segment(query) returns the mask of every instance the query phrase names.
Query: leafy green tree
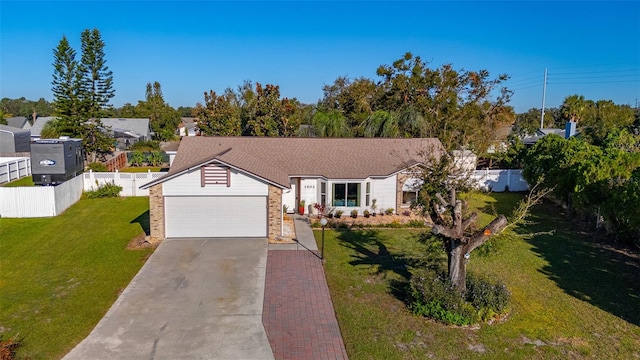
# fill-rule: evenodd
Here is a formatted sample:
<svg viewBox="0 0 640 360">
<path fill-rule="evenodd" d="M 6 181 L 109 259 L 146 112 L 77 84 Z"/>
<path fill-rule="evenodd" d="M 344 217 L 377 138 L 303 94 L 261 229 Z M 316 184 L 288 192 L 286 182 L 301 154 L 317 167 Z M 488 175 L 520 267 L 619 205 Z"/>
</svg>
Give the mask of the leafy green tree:
<svg viewBox="0 0 640 360">
<path fill-rule="evenodd" d="M 197 128 L 202 134 L 212 136 L 237 136 L 241 135 L 241 127 L 240 108 L 237 96 L 229 87 L 222 95 L 218 95 L 212 90 L 208 93 L 204 92 L 204 98 L 205 104 L 197 103 L 193 111 L 193 115 L 198 118 Z"/>
<path fill-rule="evenodd" d="M 541 114 L 540 109 L 532 108 L 527 111 L 528 112 L 516 115 L 516 120 L 513 127 L 513 133 L 522 136 L 533 135 L 540 127 L 540 122 Z M 545 115 L 543 124 L 544 128 L 554 128 L 558 126 L 554 118 L 552 109 L 545 109 Z"/>
<path fill-rule="evenodd" d="M 347 137 L 351 136 L 350 130 L 343 115 L 338 110 L 334 110 L 329 112 L 324 112 L 320 111 L 316 112 L 313 118 L 312 123 L 316 136 L 323 137 L 332 137 L 336 138 L 341 137 Z"/>
<path fill-rule="evenodd" d="M 162 91 L 160 82 L 155 82 L 152 84 L 147 82 L 145 96 L 146 101 L 140 101 L 136 107 L 134 112 L 137 117 L 148 117 L 150 121 L 150 125 L 155 135 L 155 139 L 162 141 L 171 141 L 175 136 L 176 130 L 178 125 L 181 121 L 180 114 L 165 102 Z"/>
<path fill-rule="evenodd" d="M 280 93 L 279 86 L 270 84 L 263 86 L 257 82 L 254 90 L 249 87 L 251 83 L 246 83 L 241 89 L 240 95 L 243 103 L 241 109 L 242 124 L 243 130 L 241 134 L 251 136 L 294 136 L 299 128 L 290 122 L 295 111 L 295 107 L 292 101 L 286 98 L 280 100 Z"/>
<path fill-rule="evenodd" d="M 136 107 L 130 103 L 126 103 L 120 108 L 114 109 L 114 114 L 116 117 L 123 118 L 134 118 L 138 117 L 136 111 Z"/>
<path fill-rule="evenodd" d="M 400 133 L 398 122 L 398 117 L 395 113 L 382 110 L 377 110 L 371 114 L 363 124 L 364 129 L 363 133 L 365 137 L 398 137 Z"/>
<path fill-rule="evenodd" d="M 193 108 L 191 107 L 187 107 L 181 106 L 176 109 L 181 117 L 192 117 Z"/>
</svg>

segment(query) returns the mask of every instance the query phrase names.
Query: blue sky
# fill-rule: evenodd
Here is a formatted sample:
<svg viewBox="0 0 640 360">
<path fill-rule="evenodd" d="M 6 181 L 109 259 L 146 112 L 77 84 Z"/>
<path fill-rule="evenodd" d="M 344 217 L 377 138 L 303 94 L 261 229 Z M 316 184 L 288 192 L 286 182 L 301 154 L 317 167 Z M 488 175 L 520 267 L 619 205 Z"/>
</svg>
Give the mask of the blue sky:
<svg viewBox="0 0 640 360">
<path fill-rule="evenodd" d="M 86 28 L 98 28 L 102 33 L 108 67 L 113 71 L 116 94 L 111 103 L 117 107 L 143 99 L 147 82 L 161 82 L 165 100 L 173 106 L 192 106 L 203 101 L 203 92 L 210 90 L 221 92 L 227 87 L 236 88 L 246 80 L 280 85 L 282 96 L 295 97 L 306 103 L 314 103 L 322 97 L 322 87 L 340 76 L 377 78 L 375 71 L 379 65 L 392 63 L 408 51 L 420 56 L 434 68 L 449 62 L 456 69 L 474 70 L 487 69 L 493 75 L 504 73 L 512 75 L 508 86 L 515 91 L 511 104 L 519 112 L 541 107 L 544 69 L 548 68 L 546 107 L 558 107 L 566 96 L 578 94 L 592 100 L 605 99 L 634 106 L 640 99 L 640 1 L 613 2 L 576 1 L 542 2 L 535 1 L 389 2 L 376 1 L 326 2 L 300 1 L 281 2 L 263 1 L 258 2 L 90 1 L 0 1 L 0 97 L 53 100 L 51 90 L 53 50 L 64 34 L 80 54 L 80 33 Z"/>
</svg>

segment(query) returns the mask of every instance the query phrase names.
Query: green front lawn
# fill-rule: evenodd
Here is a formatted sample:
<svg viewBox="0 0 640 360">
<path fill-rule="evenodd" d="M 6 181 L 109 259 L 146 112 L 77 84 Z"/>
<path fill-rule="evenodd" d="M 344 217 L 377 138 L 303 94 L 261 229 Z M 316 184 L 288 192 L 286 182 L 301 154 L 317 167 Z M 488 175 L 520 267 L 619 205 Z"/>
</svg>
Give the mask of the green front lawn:
<svg viewBox="0 0 640 360">
<path fill-rule="evenodd" d="M 483 325 L 478 328 L 449 327 L 411 314 L 403 301 L 410 270 L 419 266 L 419 257 L 427 251 L 425 246 L 416 240 L 421 231 L 404 229 L 326 230 L 325 235 L 325 270 L 335 308 L 350 359 L 464 359 L 479 358 L 502 359 L 564 359 L 569 358 L 626 359 L 640 357 L 640 266 L 638 259 L 593 243 L 589 232 L 566 223 L 556 207 L 545 204 L 533 210 L 534 220 L 539 223 L 519 231 L 535 232 L 555 230 L 554 235 L 542 235 L 526 240 L 514 238 L 492 243 L 494 251 L 482 256 L 478 250 L 472 254 L 469 266 L 470 271 L 501 279 L 512 293 L 511 310 L 507 321 L 494 325 Z M 506 214 L 519 198 L 514 194 L 474 195 L 469 204 L 482 210 L 481 222 L 489 222 L 492 208 Z M 316 239 L 320 239 L 321 231 L 315 231 Z"/>
<path fill-rule="evenodd" d="M 5 340 L 16 335 L 21 339 L 22 345 L 19 354 L 34 359 L 58 359 L 68 352 L 91 331 L 144 263 L 152 250 L 129 250 L 125 249 L 130 240 L 148 231 L 148 197 L 131 197 L 130 198 L 82 199 L 59 216 L 50 218 L 10 219 L 0 217 L 0 334 Z"/>
</svg>

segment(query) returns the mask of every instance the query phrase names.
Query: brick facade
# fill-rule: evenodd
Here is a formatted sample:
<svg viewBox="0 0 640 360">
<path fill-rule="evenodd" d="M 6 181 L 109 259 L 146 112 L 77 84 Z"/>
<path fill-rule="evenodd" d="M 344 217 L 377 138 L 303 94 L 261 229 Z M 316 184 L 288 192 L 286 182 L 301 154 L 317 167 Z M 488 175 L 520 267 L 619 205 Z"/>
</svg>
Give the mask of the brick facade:
<svg viewBox="0 0 640 360">
<path fill-rule="evenodd" d="M 402 209 L 401 208 L 403 201 L 403 187 L 405 183 L 411 176 L 410 174 L 404 173 L 400 173 L 397 175 L 396 188 L 396 214 L 398 214 L 402 213 Z"/>
<path fill-rule="evenodd" d="M 162 184 L 158 184 L 149 188 L 149 203 L 150 207 L 149 211 L 150 217 L 150 233 L 151 238 L 157 241 L 161 241 L 165 239 L 164 205 L 164 201 L 162 189 Z"/>
<path fill-rule="evenodd" d="M 282 235 L 282 189 L 274 186 L 269 184 L 268 193 L 268 239 L 274 239 Z"/>
</svg>

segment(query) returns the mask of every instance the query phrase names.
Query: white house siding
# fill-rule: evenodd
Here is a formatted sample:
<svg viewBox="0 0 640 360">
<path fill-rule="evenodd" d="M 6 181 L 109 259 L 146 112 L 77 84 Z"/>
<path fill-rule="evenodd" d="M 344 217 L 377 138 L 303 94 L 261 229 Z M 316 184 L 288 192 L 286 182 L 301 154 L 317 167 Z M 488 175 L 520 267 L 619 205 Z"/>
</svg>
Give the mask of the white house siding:
<svg viewBox="0 0 640 360">
<path fill-rule="evenodd" d="M 396 185 L 397 177 L 398 176 L 394 175 L 387 178 L 381 179 L 372 179 L 372 199 L 376 199 L 377 210 L 375 211 L 379 212 L 388 208 L 395 208 L 396 204 Z"/>
<path fill-rule="evenodd" d="M 268 196 L 268 185 L 259 180 L 231 169 L 230 186 L 222 185 L 207 185 L 201 188 L 201 180 L 200 169 L 196 169 L 188 173 L 178 176 L 163 183 L 163 194 L 165 197 L 170 196 Z"/>
<path fill-rule="evenodd" d="M 305 210 L 311 213 L 310 208 L 312 208 L 315 203 L 319 202 L 318 193 L 320 187 L 319 182 L 317 178 L 309 179 L 304 179 L 304 178 L 300 180 L 300 199 L 305 201 L 306 208 Z"/>
</svg>

